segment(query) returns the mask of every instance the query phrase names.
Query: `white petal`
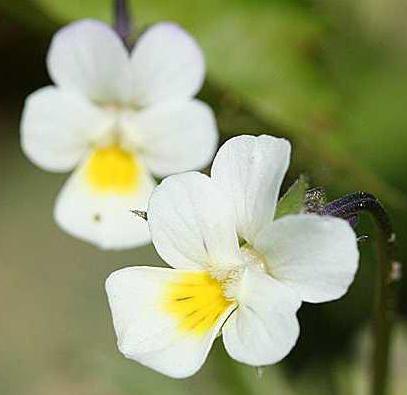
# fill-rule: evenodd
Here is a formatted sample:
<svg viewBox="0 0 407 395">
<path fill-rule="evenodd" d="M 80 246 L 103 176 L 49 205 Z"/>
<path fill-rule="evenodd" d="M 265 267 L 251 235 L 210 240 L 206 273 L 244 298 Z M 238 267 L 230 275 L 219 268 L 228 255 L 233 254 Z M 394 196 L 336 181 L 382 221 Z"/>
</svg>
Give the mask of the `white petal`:
<svg viewBox="0 0 407 395">
<path fill-rule="evenodd" d="M 51 78 L 55 83 L 63 88 L 80 92 L 95 101 L 110 103 L 116 101 L 122 102 L 129 99 L 130 89 L 130 62 L 128 52 L 118 35 L 107 24 L 94 20 L 82 20 L 70 24 L 57 32 L 53 38 L 50 47 L 47 60 L 48 68 Z"/>
<path fill-rule="evenodd" d="M 150 228 L 153 242 L 157 251 L 168 264 L 177 268 L 199 268 L 211 266 L 235 265 L 238 260 L 238 241 L 235 231 L 233 209 L 221 190 L 214 184 L 210 178 L 195 171 L 168 177 L 155 189 L 151 197 L 148 210 L 148 221 Z"/>
<path fill-rule="evenodd" d="M 346 293 L 353 280 L 358 267 L 359 252 L 355 233 L 347 221 L 338 218 L 304 214 L 286 216 L 276 221 L 259 236 L 255 248 L 267 256 L 269 271 L 276 278 L 293 288 L 304 301 L 316 303 L 337 299 Z"/>
<path fill-rule="evenodd" d="M 132 61 L 134 96 L 137 104 L 144 106 L 163 101 L 191 98 L 200 90 L 204 79 L 205 67 L 203 55 L 196 41 L 186 32 L 177 25 L 172 23 L 159 23 L 148 29 L 138 40 L 132 54 Z"/>
<path fill-rule="evenodd" d="M 297 295 L 287 287 L 266 274 L 257 270 L 247 269 L 244 275 L 239 293 L 237 297 L 239 306 L 226 322 L 223 328 L 223 340 L 227 351 L 232 358 L 244 363 L 255 366 L 260 366 L 272 364 L 281 360 L 291 351 L 297 340 L 299 333 L 299 326 L 296 316 L 296 312 L 302 303 Z"/>
<path fill-rule="evenodd" d="M 210 329 L 201 334 L 188 331 L 180 330 L 178 318 L 165 310 L 164 306 L 166 289 L 171 282 L 177 281 L 185 272 L 180 270 L 146 267 L 130 267 L 112 273 L 105 283 L 120 351 L 127 357 L 169 376 L 176 378 L 184 378 L 192 375 L 202 366 L 217 335 L 221 326 L 233 307 L 226 310 Z"/>
<path fill-rule="evenodd" d="M 155 182 L 147 172 L 140 175 L 139 185 L 135 191 L 128 194 L 119 194 L 95 192 L 85 177 L 86 162 L 73 173 L 60 192 L 56 202 L 54 214 L 56 221 L 61 228 L 73 236 L 93 244 L 103 249 L 119 249 L 130 248 L 147 244 L 151 240 L 147 223 L 130 212 L 131 209 L 146 210 L 149 198 L 154 187 Z"/>
<path fill-rule="evenodd" d="M 21 138 L 23 150 L 33 163 L 47 170 L 54 171 L 69 171 L 77 164 L 87 150 L 90 143 L 108 133 L 113 124 L 113 120 L 107 112 L 101 110 L 82 97 L 71 92 L 65 92 L 53 87 L 47 87 L 34 92 L 27 98 L 23 112 L 21 124 Z"/>
<path fill-rule="evenodd" d="M 224 188 L 234 202 L 236 213 L 238 234 L 251 244 L 255 241 L 257 235 L 263 227 L 273 220 L 274 213 L 281 184 L 289 164 L 291 147 L 287 140 L 264 135 L 258 137 L 242 135 L 229 140 L 220 148 L 214 160 L 212 168 L 212 178 Z"/>
<path fill-rule="evenodd" d="M 212 110 L 205 104 L 197 100 L 183 102 L 157 105 L 136 113 L 130 113 L 122 120 L 126 136 L 132 143 L 141 147 L 147 164 L 150 169 L 156 176 L 163 177 L 172 174 L 201 168 L 207 165 L 213 157 L 217 146 L 218 136 L 216 124 Z"/>
</svg>

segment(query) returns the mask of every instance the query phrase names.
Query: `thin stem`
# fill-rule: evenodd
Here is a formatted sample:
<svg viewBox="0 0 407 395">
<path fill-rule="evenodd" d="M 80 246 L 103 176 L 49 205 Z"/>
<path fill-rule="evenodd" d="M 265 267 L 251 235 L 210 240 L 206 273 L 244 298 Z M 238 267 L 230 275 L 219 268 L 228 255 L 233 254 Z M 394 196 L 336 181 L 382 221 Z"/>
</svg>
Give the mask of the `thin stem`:
<svg viewBox="0 0 407 395">
<path fill-rule="evenodd" d="M 114 28 L 117 33 L 120 37 L 125 45 L 129 50 L 131 48 L 131 44 L 129 41 L 132 31 L 132 23 L 128 5 L 126 0 L 114 0 Z"/>
<path fill-rule="evenodd" d="M 372 365 L 373 374 L 371 384 L 371 391 L 372 395 L 384 395 L 388 393 L 389 387 L 389 370 L 390 348 L 390 341 L 393 323 L 393 311 L 392 313 L 393 296 L 389 286 L 388 277 L 386 246 L 386 239 L 379 233 L 376 241 L 379 263 L 379 269 L 377 273 L 375 297 L 374 330 L 375 340 L 374 345 Z"/>
<path fill-rule="evenodd" d="M 389 376 L 390 344 L 396 306 L 396 284 L 401 276 L 400 265 L 395 258 L 395 236 L 390 219 L 382 204 L 375 196 L 364 192 L 357 192 L 334 201 L 325 206 L 322 214 L 335 216 L 354 221 L 360 213 L 366 211 L 371 215 L 378 229 L 377 242 L 377 250 L 379 266 L 377 273 L 375 309 L 373 321 L 374 327 L 374 346 L 372 363 L 371 395 L 385 395 L 389 393 Z"/>
</svg>

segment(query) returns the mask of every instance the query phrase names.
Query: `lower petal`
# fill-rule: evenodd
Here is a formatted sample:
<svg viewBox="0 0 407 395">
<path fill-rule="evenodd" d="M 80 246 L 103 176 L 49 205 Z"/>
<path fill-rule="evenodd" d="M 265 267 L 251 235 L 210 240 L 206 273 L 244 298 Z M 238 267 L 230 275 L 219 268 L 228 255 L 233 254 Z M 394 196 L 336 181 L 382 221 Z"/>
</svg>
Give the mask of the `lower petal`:
<svg viewBox="0 0 407 395">
<path fill-rule="evenodd" d="M 232 314 L 223 327 L 223 340 L 227 351 L 231 357 L 241 362 L 254 366 L 263 366 L 278 362 L 288 354 L 296 343 L 299 333 L 299 326 L 296 316 L 296 312 L 302 303 L 294 292 L 265 273 L 255 270 L 247 270 L 243 277 L 239 293 L 237 297 L 239 308 Z"/>
<path fill-rule="evenodd" d="M 211 347 L 223 323 L 235 306 L 223 297 L 220 286 L 205 272 L 194 272 L 172 269 L 141 267 L 130 267 L 113 272 L 105 283 L 120 351 L 127 357 L 162 373 L 175 378 L 187 377 L 195 373 L 204 363 Z"/>
<path fill-rule="evenodd" d="M 64 186 L 57 199 L 55 210 L 55 220 L 65 231 L 73 236 L 84 240 L 104 249 L 119 249 L 130 248 L 146 244 L 150 242 L 149 230 L 146 221 L 136 217 L 129 211 L 133 209 L 146 210 L 149 198 L 155 184 L 153 179 L 134 155 L 115 147 L 106 147 L 93 152 L 88 158 L 74 173 Z"/>
</svg>

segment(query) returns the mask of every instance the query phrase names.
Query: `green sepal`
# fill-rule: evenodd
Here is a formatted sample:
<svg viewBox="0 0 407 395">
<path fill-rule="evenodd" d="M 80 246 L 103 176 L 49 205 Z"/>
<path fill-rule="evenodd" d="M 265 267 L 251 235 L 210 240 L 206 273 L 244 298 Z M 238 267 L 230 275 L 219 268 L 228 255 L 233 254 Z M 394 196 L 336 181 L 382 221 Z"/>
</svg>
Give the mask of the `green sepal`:
<svg viewBox="0 0 407 395">
<path fill-rule="evenodd" d="M 305 176 L 301 175 L 297 181 L 293 184 L 278 202 L 275 215 L 275 220 L 283 216 L 290 214 L 297 214 L 303 212 L 305 207 L 306 193 L 309 187 L 309 184 Z"/>
</svg>

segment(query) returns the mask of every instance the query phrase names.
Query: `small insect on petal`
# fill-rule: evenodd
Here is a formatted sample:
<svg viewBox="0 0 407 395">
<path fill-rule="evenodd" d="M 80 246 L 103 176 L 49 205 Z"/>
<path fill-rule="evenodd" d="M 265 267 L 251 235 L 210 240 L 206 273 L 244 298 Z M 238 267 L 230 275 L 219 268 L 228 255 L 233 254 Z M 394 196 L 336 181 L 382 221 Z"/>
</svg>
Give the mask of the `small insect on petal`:
<svg viewBox="0 0 407 395">
<path fill-rule="evenodd" d="M 148 212 L 140 210 L 134 209 L 129 211 L 131 212 L 136 216 L 141 218 L 146 221 L 148 220 L 147 213 Z"/>
</svg>

